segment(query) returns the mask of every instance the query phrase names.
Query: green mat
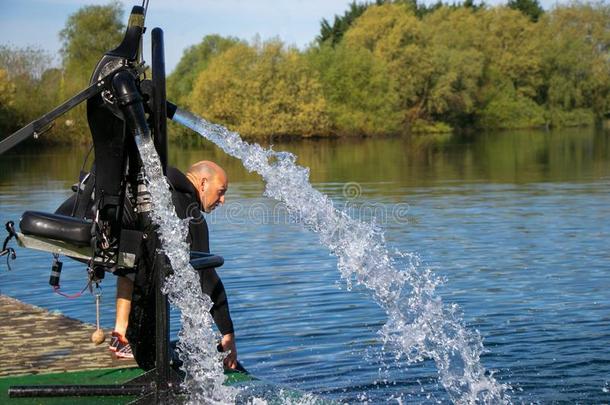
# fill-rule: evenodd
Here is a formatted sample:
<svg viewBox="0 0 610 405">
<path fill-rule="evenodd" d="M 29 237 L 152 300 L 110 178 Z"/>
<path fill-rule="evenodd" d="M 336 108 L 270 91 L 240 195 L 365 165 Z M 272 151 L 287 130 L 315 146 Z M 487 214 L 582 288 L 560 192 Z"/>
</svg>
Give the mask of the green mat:
<svg viewBox="0 0 610 405">
<path fill-rule="evenodd" d="M 9 398 L 8 393 L 9 386 L 22 385 L 54 385 L 63 384 L 67 385 L 76 384 L 80 385 L 87 384 L 119 384 L 124 383 L 142 374 L 142 370 L 138 368 L 126 368 L 122 369 L 107 369 L 49 374 L 40 374 L 0 378 L 0 404 L 30 405 L 37 404 L 53 405 L 58 404 L 126 404 L 136 399 L 136 396 L 84 397 L 28 398 Z M 226 374 L 226 384 L 232 385 L 255 380 L 250 376 L 244 373 L 230 372 Z"/>
</svg>

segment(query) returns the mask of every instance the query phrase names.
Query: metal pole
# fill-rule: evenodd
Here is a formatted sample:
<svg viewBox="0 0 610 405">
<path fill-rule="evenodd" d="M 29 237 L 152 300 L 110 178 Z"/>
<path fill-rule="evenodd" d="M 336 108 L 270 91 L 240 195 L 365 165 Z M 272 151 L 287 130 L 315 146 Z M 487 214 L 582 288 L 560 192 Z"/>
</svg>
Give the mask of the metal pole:
<svg viewBox="0 0 610 405">
<path fill-rule="evenodd" d="M 155 292 L 156 314 L 156 378 L 157 404 L 168 404 L 170 391 L 171 390 L 169 352 L 169 307 L 167 297 L 161 291 L 164 281 L 168 264 L 165 255 L 161 253 L 156 255 L 156 283 Z"/>
<path fill-rule="evenodd" d="M 10 387 L 8 392 L 10 398 L 39 397 L 56 397 L 79 396 L 141 396 L 151 391 L 151 384 L 133 385 L 125 384 L 123 385 L 60 385 L 38 386 L 16 386 Z"/>
<path fill-rule="evenodd" d="M 161 291 L 169 264 L 164 254 L 157 254 L 155 266 L 157 272 L 156 279 L 155 297 L 156 307 L 156 372 L 157 404 L 165 404 L 170 400 L 171 386 L 169 346 L 169 307 L 167 298 Z M 153 140 L 165 174 L 167 170 L 167 117 L 164 51 L 163 31 L 159 28 L 154 28 L 151 35 L 152 43 L 152 71 L 153 93 L 152 105 L 153 113 Z"/>
<path fill-rule="evenodd" d="M 154 119 L 153 124 L 154 144 L 160 159 L 164 174 L 166 174 L 168 161 L 167 128 L 166 74 L 165 73 L 164 48 L 163 30 L 157 27 L 153 29 L 151 34 L 152 44 L 152 71 L 153 93 L 152 107 Z"/>
</svg>

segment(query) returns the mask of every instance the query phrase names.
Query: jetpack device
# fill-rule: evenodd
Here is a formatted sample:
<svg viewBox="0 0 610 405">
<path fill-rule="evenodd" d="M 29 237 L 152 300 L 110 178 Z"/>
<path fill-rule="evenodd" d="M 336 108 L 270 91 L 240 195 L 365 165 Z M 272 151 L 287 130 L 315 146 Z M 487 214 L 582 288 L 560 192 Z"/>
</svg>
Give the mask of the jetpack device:
<svg viewBox="0 0 610 405">
<path fill-rule="evenodd" d="M 140 397 L 135 403 L 170 403 L 175 395 L 179 395 L 179 376 L 172 368 L 169 341 L 169 311 L 167 297 L 161 293 L 161 287 L 171 268 L 164 254 L 156 254 L 160 245 L 150 213 L 150 196 L 147 191 L 143 165 L 134 139 L 153 140 L 165 174 L 167 166 L 167 150 L 166 119 L 172 117 L 176 107 L 166 101 L 163 31 L 159 28 L 153 29 L 151 35 L 152 51 L 151 80 L 146 79 L 141 49 L 146 9 L 143 4 L 132 9 L 124 38 L 118 47 L 106 53 L 97 64 L 91 78 L 89 87 L 61 105 L 0 142 L 0 154 L 42 131 L 54 120 L 83 101 L 87 102 L 87 118 L 93 141 L 96 169 L 76 186 L 77 198 L 81 192 L 87 196 L 86 209 L 74 210 L 68 215 L 30 211 L 23 212 L 18 231 L 8 224 L 9 237 L 15 237 L 20 246 L 67 256 L 88 264 L 90 275 L 99 283 L 106 272 L 121 274 L 131 271 L 145 272 L 144 277 L 153 287 L 148 299 L 134 302 L 134 306 L 148 305 L 140 310 L 154 314 L 145 337 L 131 341 L 138 364 L 147 371 L 143 376 L 121 385 L 29 386 L 15 386 L 8 389 L 11 397 L 131 395 Z M 221 266 L 224 261 L 222 257 L 203 252 L 191 252 L 191 264 L 198 271 Z M 155 336 L 154 341 L 146 337 Z M 7 251 L 6 240 L 3 249 Z"/>
</svg>

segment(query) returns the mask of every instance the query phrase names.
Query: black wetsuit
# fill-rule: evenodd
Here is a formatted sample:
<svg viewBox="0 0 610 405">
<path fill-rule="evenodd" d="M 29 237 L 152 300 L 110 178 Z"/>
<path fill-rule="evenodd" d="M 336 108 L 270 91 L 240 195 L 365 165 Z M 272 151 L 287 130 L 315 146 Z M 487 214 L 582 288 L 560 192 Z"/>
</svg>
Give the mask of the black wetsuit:
<svg viewBox="0 0 610 405">
<path fill-rule="evenodd" d="M 175 206 L 178 217 L 182 219 L 189 217 L 193 218 L 189 224 L 189 232 L 188 241 L 192 251 L 197 251 L 209 253 L 209 234 L 207 224 L 201 210 L 196 195 L 196 190 L 186 176 L 177 169 L 168 166 L 167 173 L 167 177 L 169 182 L 172 187 L 172 199 Z M 210 311 L 219 330 L 222 335 L 233 333 L 233 324 L 230 315 L 228 302 L 223 284 L 215 269 L 208 269 L 200 272 L 201 284 L 202 292 L 211 297 L 213 305 Z"/>
<path fill-rule="evenodd" d="M 157 269 L 165 267 L 159 264 L 166 257 L 158 257 L 156 253 L 160 246 L 151 223 L 134 223 L 138 220 L 131 214 L 133 210 L 127 198 L 123 218 L 123 227 L 144 227 L 148 236 L 144 241 L 143 252 L 136 275 L 127 335 L 137 362 L 140 367 L 146 370 L 154 368 L 155 356 L 155 326 L 156 320 L 155 311 L 154 276 Z M 200 209 L 195 188 L 185 175 L 175 168 L 168 167 L 167 177 L 172 189 L 172 198 L 178 217 L 182 219 L 190 217 L 188 241 L 192 251 L 200 251 L 209 253 L 209 234 L 207 224 Z M 215 269 L 206 269 L 199 272 L 202 292 L 210 296 L 213 303 L 210 312 L 222 336 L 233 332 L 233 325 L 230 315 L 228 302 L 223 284 Z M 62 204 L 55 213 L 65 215 L 92 218 L 91 187 L 88 195 L 82 194 L 78 196 L 79 202 L 75 205 L 76 193 Z"/>
<path fill-rule="evenodd" d="M 156 253 L 159 246 L 158 240 L 154 235 L 150 235 L 145 241 L 143 261 L 141 260 L 134 284 L 134 290 L 132 298 L 132 306 L 127 333 L 136 360 L 139 366 L 146 370 L 154 367 L 155 355 L 155 324 L 154 275 L 160 267 L 159 261 L 167 259 L 158 257 Z M 179 170 L 169 167 L 167 171 L 167 177 L 172 189 L 172 198 L 179 218 L 193 217 L 189 224 L 189 231 L 188 240 L 192 251 L 198 251 L 209 252 L 209 237 L 207 224 L 203 218 L 193 185 Z M 230 316 L 229 307 L 224 287 L 214 268 L 199 271 L 202 291 L 212 298 L 213 305 L 210 311 L 221 334 L 233 333 L 233 324 Z"/>
</svg>

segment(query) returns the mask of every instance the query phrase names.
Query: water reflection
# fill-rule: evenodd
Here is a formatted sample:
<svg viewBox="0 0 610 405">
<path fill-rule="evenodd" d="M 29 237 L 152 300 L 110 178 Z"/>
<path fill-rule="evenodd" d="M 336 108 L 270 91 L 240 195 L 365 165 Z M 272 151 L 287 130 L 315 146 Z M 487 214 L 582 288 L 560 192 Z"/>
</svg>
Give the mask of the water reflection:
<svg viewBox="0 0 610 405">
<path fill-rule="evenodd" d="M 536 131 L 515 131 L 480 133 L 468 135 L 432 135 L 389 138 L 364 138 L 303 140 L 273 143 L 274 150 L 286 150 L 298 155 L 298 164 L 311 168 L 311 180 L 315 183 L 344 182 L 388 183 L 388 187 L 404 186 L 408 187 L 425 186 L 441 183 L 468 182 L 524 183 L 533 182 L 584 180 L 605 177 L 609 172 L 610 143 L 607 132 L 590 128 L 574 128 L 548 132 Z M 12 183 L 43 182 L 47 180 L 74 182 L 88 150 L 87 146 L 49 148 L 44 150 L 30 146 L 2 156 L 0 160 L 0 183 Z M 232 182 L 259 182 L 257 176 L 247 172 L 238 160 L 227 156 L 212 145 L 194 138 L 193 144 L 185 145 L 173 144 L 170 149 L 169 163 L 184 170 L 193 162 L 203 159 L 214 160 L 227 169 Z M 371 191 L 377 194 L 384 194 L 383 186 Z"/>
</svg>

